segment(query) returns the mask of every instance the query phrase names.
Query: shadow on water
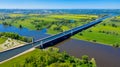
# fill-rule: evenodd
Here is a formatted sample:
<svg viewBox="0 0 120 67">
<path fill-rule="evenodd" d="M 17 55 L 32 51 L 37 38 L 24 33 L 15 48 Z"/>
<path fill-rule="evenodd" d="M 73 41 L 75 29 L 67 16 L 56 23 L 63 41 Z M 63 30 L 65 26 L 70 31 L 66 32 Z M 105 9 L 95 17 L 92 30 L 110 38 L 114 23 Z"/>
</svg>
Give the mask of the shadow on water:
<svg viewBox="0 0 120 67">
<path fill-rule="evenodd" d="M 87 55 L 91 58 L 95 58 L 97 63 L 97 66 L 100 67 L 120 67 L 120 48 L 113 48 L 113 47 L 100 44 L 88 42 L 79 40 L 71 39 L 69 39 L 65 41 L 54 46 L 57 47 L 61 50 L 59 51 L 65 51 L 69 54 L 76 57 L 81 58 L 82 55 Z"/>
</svg>

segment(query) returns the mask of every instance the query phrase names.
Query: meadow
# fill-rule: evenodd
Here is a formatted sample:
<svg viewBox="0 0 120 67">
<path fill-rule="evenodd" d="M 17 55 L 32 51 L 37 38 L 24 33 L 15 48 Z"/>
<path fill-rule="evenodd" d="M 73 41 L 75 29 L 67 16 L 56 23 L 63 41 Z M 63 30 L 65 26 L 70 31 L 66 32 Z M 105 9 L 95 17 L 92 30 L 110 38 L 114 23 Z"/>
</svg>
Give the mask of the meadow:
<svg viewBox="0 0 120 67">
<path fill-rule="evenodd" d="M 96 19 L 97 18 L 99 17 L 96 15 L 91 15 L 81 14 L 83 15 L 79 14 L 74 15 L 76 14 L 51 14 L 47 15 L 33 14 L 25 15 L 27 14 L 8 14 L 7 16 L 3 17 L 2 18 L 0 21 L 1 24 L 7 25 L 11 26 L 11 25 L 22 28 L 23 27 L 33 30 L 40 30 L 44 28 L 47 28 L 48 29 L 48 33 L 50 34 L 54 34 L 68 30 L 77 26 L 79 26 L 91 21 Z"/>
</svg>

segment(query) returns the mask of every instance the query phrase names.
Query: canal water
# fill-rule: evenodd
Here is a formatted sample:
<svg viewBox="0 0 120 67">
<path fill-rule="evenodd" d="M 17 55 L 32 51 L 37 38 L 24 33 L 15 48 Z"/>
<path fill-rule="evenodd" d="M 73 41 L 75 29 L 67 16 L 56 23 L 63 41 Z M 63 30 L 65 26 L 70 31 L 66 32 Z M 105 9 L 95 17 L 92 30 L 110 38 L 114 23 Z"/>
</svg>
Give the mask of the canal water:
<svg viewBox="0 0 120 67">
<path fill-rule="evenodd" d="M 86 55 L 87 55 L 91 58 L 95 58 L 96 62 L 98 67 L 120 67 L 120 48 L 113 48 L 113 47 L 100 44 L 88 42 L 79 40 L 71 39 L 69 39 L 65 41 L 56 45 L 55 47 L 57 47 L 61 50 L 59 51 L 65 51 L 69 54 L 78 58 L 81 58 L 81 56 Z"/>
</svg>

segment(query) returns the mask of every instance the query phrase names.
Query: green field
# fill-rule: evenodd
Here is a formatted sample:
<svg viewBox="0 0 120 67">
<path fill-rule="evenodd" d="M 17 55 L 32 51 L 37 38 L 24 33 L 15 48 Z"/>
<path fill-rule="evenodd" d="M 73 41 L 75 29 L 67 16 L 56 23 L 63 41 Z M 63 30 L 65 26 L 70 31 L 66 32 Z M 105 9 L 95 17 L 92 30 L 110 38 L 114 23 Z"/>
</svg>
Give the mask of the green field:
<svg viewBox="0 0 120 67">
<path fill-rule="evenodd" d="M 53 30 L 55 28 L 59 28 L 57 29 L 62 28 L 64 28 L 64 30 L 62 31 L 70 29 L 72 26 L 72 28 L 76 26 L 85 24 L 85 23 L 93 20 L 99 17 L 96 15 L 81 15 L 77 14 L 79 15 L 69 14 L 61 14 L 63 15 L 59 14 L 51 15 L 52 14 L 48 15 L 30 14 L 29 15 L 15 14 L 11 14 L 7 16 L 10 18 L 6 18 L 0 21 L 0 23 L 2 23 L 6 25 L 12 25 L 18 27 L 20 27 L 20 25 L 23 27 L 33 30 L 39 30 L 45 28 L 47 28 L 49 30 Z M 52 32 L 47 32 L 50 33 Z M 64 27 L 61 27 L 62 26 Z"/>
<path fill-rule="evenodd" d="M 55 48 L 49 48 L 44 50 L 36 49 L 34 51 L 30 52 L 27 53 L 11 60 L 6 62 L 2 64 L 0 64 L 0 67 L 57 67 L 55 66 L 62 67 L 74 67 L 72 66 L 77 67 L 88 67 L 88 66 L 92 67 L 96 67 L 96 64 L 94 59 L 90 60 L 89 61 L 87 56 L 83 56 L 82 59 L 79 59 L 72 56 L 70 56 L 64 52 L 62 53 L 59 52 L 59 49 Z"/>
</svg>

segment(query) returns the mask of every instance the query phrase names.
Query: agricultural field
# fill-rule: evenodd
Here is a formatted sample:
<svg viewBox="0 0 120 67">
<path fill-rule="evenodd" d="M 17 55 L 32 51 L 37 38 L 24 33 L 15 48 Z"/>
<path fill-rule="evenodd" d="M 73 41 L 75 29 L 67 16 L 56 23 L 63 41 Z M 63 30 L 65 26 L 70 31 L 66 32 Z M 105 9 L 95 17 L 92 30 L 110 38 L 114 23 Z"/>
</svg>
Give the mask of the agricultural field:
<svg viewBox="0 0 120 67">
<path fill-rule="evenodd" d="M 70 56 L 66 53 L 64 52 L 60 53 L 58 48 L 50 48 L 52 47 L 48 48 L 44 50 L 36 49 L 32 51 L 22 55 L 13 59 L 2 64 L 0 64 L 0 67 L 57 67 L 55 66 L 62 67 L 96 67 L 96 63 L 94 59 L 93 57 L 90 61 L 88 58 L 89 57 L 85 55 L 81 57 L 83 58 L 81 59 L 79 59 L 72 56 Z"/>
</svg>

